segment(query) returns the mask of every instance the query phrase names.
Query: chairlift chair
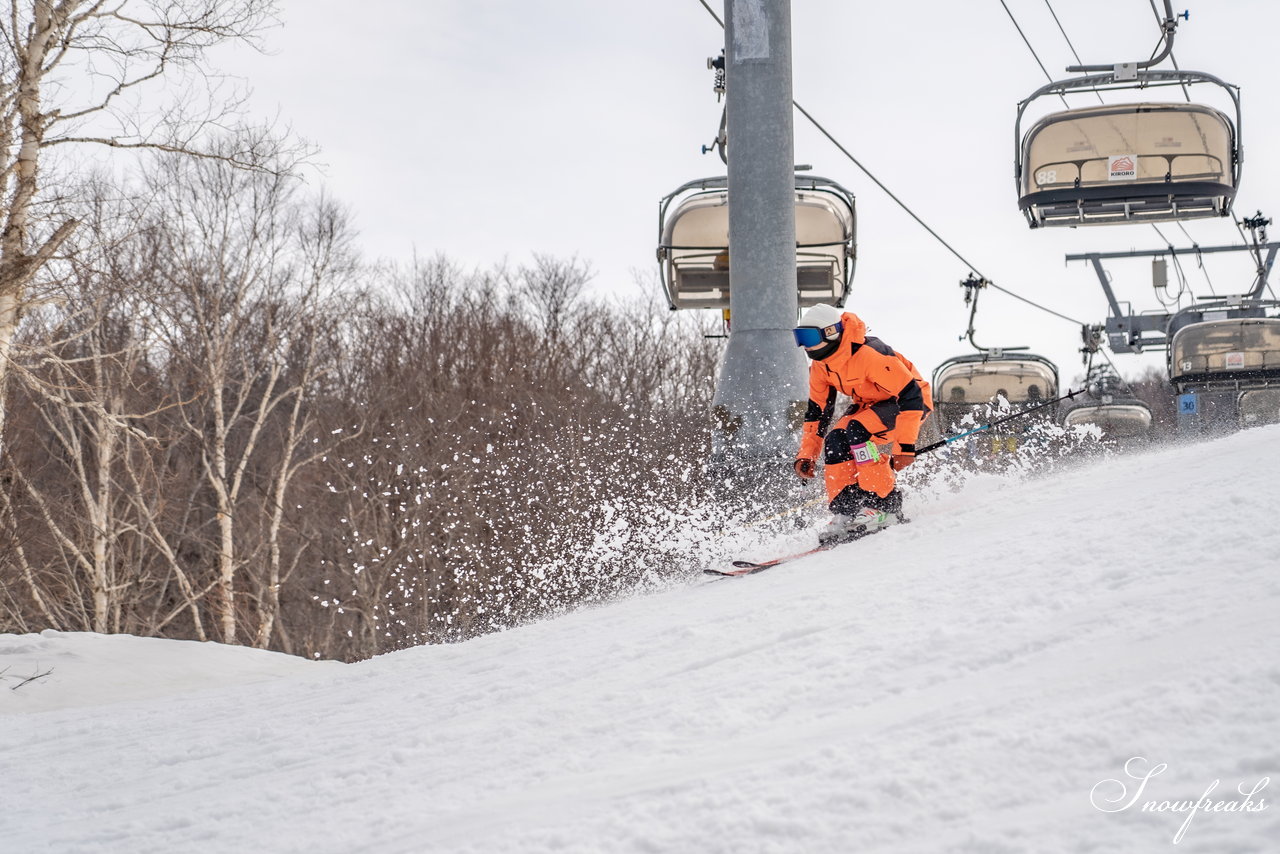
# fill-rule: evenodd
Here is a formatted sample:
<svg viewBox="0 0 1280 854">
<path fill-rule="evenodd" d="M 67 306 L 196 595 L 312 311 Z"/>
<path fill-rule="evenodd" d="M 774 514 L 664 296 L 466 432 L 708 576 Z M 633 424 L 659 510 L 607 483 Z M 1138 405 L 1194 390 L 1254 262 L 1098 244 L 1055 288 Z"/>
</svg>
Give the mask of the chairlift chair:
<svg viewBox="0 0 1280 854">
<path fill-rule="evenodd" d="M 1176 316 L 1170 325 L 1169 374 L 1178 397 L 1177 421 L 1179 432 L 1197 433 L 1276 422 L 1280 415 L 1280 317 L 1262 316 L 1264 312 L 1274 312 L 1278 306 L 1274 301 L 1261 301 L 1249 306 L 1230 309 L 1225 305 L 1188 309 Z"/>
<path fill-rule="evenodd" d="M 1063 427 L 1091 425 L 1100 429 L 1105 439 L 1127 444 L 1150 439 L 1154 420 L 1152 411 L 1146 403 L 1125 389 L 1123 382 L 1115 372 L 1108 369 L 1091 371 L 1083 396 L 1065 403 L 1060 418 Z"/>
<path fill-rule="evenodd" d="M 995 402 L 998 396 L 1003 396 L 1016 411 L 1058 397 L 1059 377 L 1056 365 L 1046 357 L 1023 351 L 988 350 L 983 352 L 960 355 L 943 362 L 933 373 L 932 381 L 933 397 L 940 427 L 944 432 L 955 428 L 967 414 L 982 415 L 984 407 Z"/>
<path fill-rule="evenodd" d="M 726 309 L 730 307 L 730 280 L 728 190 L 727 176 L 689 181 L 662 199 L 659 208 L 659 243 L 657 254 L 663 284 L 671 309 Z M 795 175 L 795 206 L 797 291 L 801 309 L 822 302 L 843 306 L 850 287 L 856 258 L 856 219 L 854 195 L 833 180 L 811 175 Z"/>
<path fill-rule="evenodd" d="M 1239 138 L 1241 118 L 1238 88 L 1211 75 L 1195 71 L 1142 70 L 1119 64 L 1110 72 L 1067 79 L 1043 86 L 1019 104 L 1015 132 L 1015 172 L 1021 208 L 1031 228 L 1164 221 L 1230 216 L 1244 158 Z M 1021 128 L 1028 105 L 1039 98 L 1072 92 L 1177 86 L 1209 82 L 1227 91 L 1235 107 L 1235 121 L 1219 110 L 1202 104 L 1149 102 L 1096 105 L 1051 113 L 1038 120 L 1024 135 Z"/>
<path fill-rule="evenodd" d="M 1237 404 L 1238 422 L 1240 427 L 1245 428 L 1280 423 L 1280 386 L 1245 390 L 1239 393 Z"/>
<path fill-rule="evenodd" d="M 1181 326 L 1173 334 L 1169 352 L 1169 377 L 1176 385 L 1194 382 L 1280 385 L 1280 317 L 1254 317 L 1247 318 L 1209 319 Z"/>
<path fill-rule="evenodd" d="M 1130 401 L 1079 405 L 1069 408 L 1061 420 L 1064 427 L 1092 425 L 1101 429 L 1104 438 L 1119 441 L 1130 441 L 1150 438 L 1154 418 L 1148 405 L 1142 402 Z"/>
</svg>

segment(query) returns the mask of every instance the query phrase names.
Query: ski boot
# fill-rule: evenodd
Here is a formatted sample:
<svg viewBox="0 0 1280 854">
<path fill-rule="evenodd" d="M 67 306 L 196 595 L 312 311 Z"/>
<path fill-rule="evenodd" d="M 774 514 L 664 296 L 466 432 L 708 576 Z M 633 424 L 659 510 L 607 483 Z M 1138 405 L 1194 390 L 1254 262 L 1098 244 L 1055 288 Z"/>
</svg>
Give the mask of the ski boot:
<svg viewBox="0 0 1280 854">
<path fill-rule="evenodd" d="M 891 511 L 879 510 L 865 506 L 851 515 L 838 514 L 819 535 L 819 545 L 827 547 L 856 540 L 902 521 L 899 514 Z"/>
</svg>

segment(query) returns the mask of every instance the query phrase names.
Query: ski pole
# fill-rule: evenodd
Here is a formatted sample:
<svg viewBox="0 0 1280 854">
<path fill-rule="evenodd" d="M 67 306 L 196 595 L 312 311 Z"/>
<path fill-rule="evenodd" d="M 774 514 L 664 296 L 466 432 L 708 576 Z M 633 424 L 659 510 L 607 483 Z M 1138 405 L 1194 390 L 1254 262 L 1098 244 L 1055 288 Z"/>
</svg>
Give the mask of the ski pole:
<svg viewBox="0 0 1280 854">
<path fill-rule="evenodd" d="M 1073 398 L 1082 393 L 1085 389 L 1079 389 L 1010 415 L 995 420 L 976 428 L 954 436 L 944 438 L 925 447 L 916 449 L 916 456 L 933 451 L 946 445 L 992 428 L 998 425 L 1027 415 L 1038 410 Z"/>
<path fill-rule="evenodd" d="M 916 450 L 916 456 L 933 451 L 950 443 L 989 429 L 997 425 L 1022 417 L 1040 409 L 1075 397 L 1085 390 L 1076 390 L 1013 414 L 995 420 L 967 432 L 946 438 Z M 746 528 L 782 517 L 794 512 L 806 509 L 826 500 L 825 497 L 820 496 L 800 504 L 746 524 L 740 527 Z"/>
</svg>

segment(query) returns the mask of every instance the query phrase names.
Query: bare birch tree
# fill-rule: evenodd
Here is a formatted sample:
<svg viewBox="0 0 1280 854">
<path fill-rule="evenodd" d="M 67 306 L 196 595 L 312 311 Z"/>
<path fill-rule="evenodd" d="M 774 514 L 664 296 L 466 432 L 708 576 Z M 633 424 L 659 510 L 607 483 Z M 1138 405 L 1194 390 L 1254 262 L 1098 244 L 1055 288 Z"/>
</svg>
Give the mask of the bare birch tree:
<svg viewBox="0 0 1280 854">
<path fill-rule="evenodd" d="M 291 398 L 286 416 L 279 420 L 270 454 L 270 486 L 265 512 L 266 569 L 259 576 L 257 628 L 254 643 L 262 649 L 270 646 L 274 630 L 281 635 L 281 646 L 290 653 L 293 648 L 283 623 L 279 621 L 282 586 L 297 569 L 306 548 L 305 542 L 293 549 L 291 557 L 286 557 L 282 534 L 287 512 L 286 500 L 300 471 L 330 453 L 339 440 L 316 435 L 316 415 L 313 411 L 321 378 L 331 370 L 339 349 L 341 308 L 333 299 L 340 285 L 356 275 L 357 261 L 351 246 L 352 232 L 348 212 L 330 200 L 323 197 L 303 212 L 296 226 L 298 268 L 293 276 L 298 286 L 288 303 L 291 316 L 278 324 L 286 330 L 280 337 L 282 362 L 290 368 L 283 384 Z"/>
<path fill-rule="evenodd" d="M 242 100 L 221 88 L 203 63 L 209 49 L 224 42 L 253 41 L 275 13 L 273 0 L 15 0 L 0 18 L 0 228 L 0 436 L 5 423 L 5 393 L 15 332 L 31 298 L 30 291 L 78 224 L 74 216 L 60 209 L 55 188 L 46 187 L 47 158 L 54 148 L 91 145 L 112 149 L 149 149 L 223 160 L 252 168 L 264 137 L 245 134 L 240 148 L 207 149 L 207 130 L 230 126 Z M 166 96 L 163 88 L 183 82 L 181 94 Z M 195 97 L 198 82 L 204 82 L 212 97 Z"/>
<path fill-rule="evenodd" d="M 59 603 L 66 611 L 65 621 L 84 630 L 156 632 L 163 626 L 145 618 L 136 604 L 164 582 L 154 571 L 154 550 L 137 547 L 138 512 L 143 497 L 154 499 L 157 483 L 141 481 L 138 472 L 151 469 L 144 461 L 157 443 L 144 429 L 151 415 L 169 405 L 156 394 L 158 384 L 147 361 L 156 346 L 154 296 L 146 287 L 153 259 L 142 257 L 136 231 L 145 218 L 145 201 L 132 199 L 97 179 L 79 186 L 75 195 L 87 201 L 77 208 L 78 239 L 68 243 L 67 274 L 58 287 L 58 300 L 30 314 L 23 337 L 42 342 L 38 357 L 14 363 L 36 421 L 28 422 L 26 466 L 15 464 L 6 469 L 29 507 L 28 531 L 40 530 L 55 549 L 47 550 L 42 571 L 67 580 L 67 586 L 84 594 Z M 189 606 L 196 597 L 180 566 L 170 566 Z M 29 471 L 32 447 L 44 449 L 45 464 Z M 194 619 L 197 636 L 203 636 L 198 615 Z"/>
<path fill-rule="evenodd" d="M 183 428 L 199 457 L 200 473 L 213 507 L 216 587 L 213 596 L 223 642 L 267 642 L 273 628 L 285 563 L 279 547 L 285 495 L 299 467 L 312 458 L 301 450 L 313 424 L 302 403 L 324 369 L 318 350 L 335 312 L 328 299 L 348 263 L 349 228 L 344 213 L 322 200 L 307 218 L 293 198 L 297 182 L 272 170 L 244 171 L 216 161 L 186 162 L 164 160 L 153 189 L 166 211 L 155 227 L 160 268 L 169 296 L 161 308 L 171 370 L 192 399 L 178 408 Z M 242 638 L 240 625 L 256 608 L 260 615 L 257 630 Z M 242 586 L 264 559 L 268 570 L 263 585 Z M 247 534 L 265 523 L 266 539 Z"/>
</svg>

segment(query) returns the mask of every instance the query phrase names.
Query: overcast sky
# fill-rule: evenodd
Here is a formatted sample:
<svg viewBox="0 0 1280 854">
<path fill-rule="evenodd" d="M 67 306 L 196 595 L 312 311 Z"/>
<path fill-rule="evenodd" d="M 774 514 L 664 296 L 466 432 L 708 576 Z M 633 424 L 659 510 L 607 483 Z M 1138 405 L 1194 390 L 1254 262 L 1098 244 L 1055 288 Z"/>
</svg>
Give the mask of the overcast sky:
<svg viewBox="0 0 1280 854">
<path fill-rule="evenodd" d="M 441 252 L 469 267 L 527 260 L 535 251 L 591 263 L 600 292 L 655 293 L 658 199 L 687 180 L 724 173 L 719 157 L 699 152 L 715 135 L 720 114 L 706 62 L 724 44 L 721 29 L 697 0 L 649 0 L 629 4 L 596 0 L 365 0 L 282 0 L 283 26 L 268 35 L 269 55 L 227 51 L 213 61 L 252 84 L 256 111 L 278 117 L 321 148 L 322 171 L 311 178 L 353 209 L 369 256 L 404 259 Z M 795 0 L 792 10 L 795 98 L 914 211 L 991 280 L 1079 321 L 1102 322 L 1107 307 L 1093 271 L 1083 263 L 1064 264 L 1066 253 L 1160 247 L 1164 242 L 1149 224 L 1030 231 L 1017 208 L 1013 169 L 1015 104 L 1047 81 L 998 0 L 895 2 Z M 927 373 L 945 358 L 972 350 L 961 338 L 969 318 L 958 283 L 969 271 L 797 114 L 795 158 L 850 188 L 858 198 L 859 260 L 848 306 Z M 1181 68 L 1205 71 L 1242 87 L 1246 160 L 1235 214 L 1280 213 L 1273 201 L 1280 177 L 1273 59 L 1280 5 L 1262 0 L 1218 0 L 1194 5 L 1179 29 L 1174 54 Z M 1149 0 L 1054 0 L 1052 8 L 1086 64 L 1149 58 L 1160 37 Z M 1080 372 L 1079 327 L 989 290 L 982 295 L 975 339 L 983 346 L 1027 345 L 1057 361 L 1067 384 Z M 1045 0 L 1005 0 L 1048 70 L 1057 79 L 1074 60 Z M 1193 293 L 1239 293 L 1252 281 L 1252 266 L 1244 254 L 1206 256 L 1207 277 L 1192 257 L 1182 260 Z M 1110 263 L 1118 293 L 1138 310 L 1157 310 L 1147 259 Z M 1240 242 L 1235 225 L 1228 219 L 1158 226 L 1178 246 Z M 1114 357 L 1126 374 L 1164 361 L 1160 355 Z M 1225 109 L 1228 102 L 1208 85 L 1192 88 L 1192 99 Z M 1155 100 L 1177 99 L 1178 90 L 1164 89 Z"/>
</svg>

